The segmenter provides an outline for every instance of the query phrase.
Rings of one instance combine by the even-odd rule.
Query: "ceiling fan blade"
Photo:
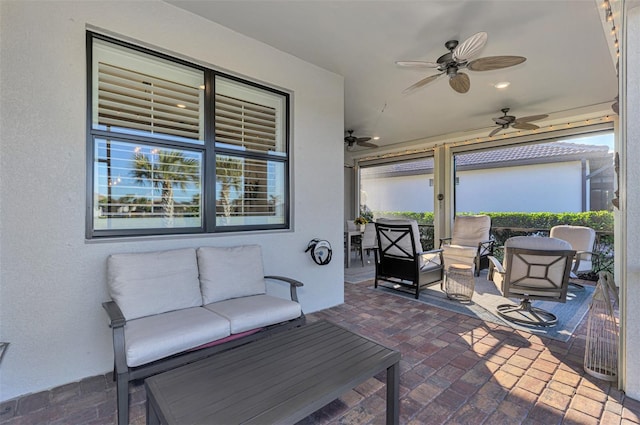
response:
[[[497,128],[490,132],[488,136],[489,137],[493,137],[495,135],[503,129],[502,127],[497,127]]]
[[[534,124],[526,122],[517,122],[519,123],[514,123],[512,127],[517,129],[524,130],[534,130],[540,128],[540,127]]]
[[[357,144],[360,146],[372,148],[376,148],[379,146],[377,145],[372,143],[366,142],[362,142],[358,141]]]
[[[539,115],[529,116],[515,119],[515,123],[519,124],[520,123],[535,121],[543,119],[548,117],[549,116],[545,114],[541,114]]]
[[[421,80],[404,90],[403,93],[407,94],[408,93],[413,91],[429,83],[439,77],[442,73],[440,74],[436,74],[425,78]]]
[[[464,73],[460,72],[450,78],[449,83],[452,89],[459,93],[465,93],[469,91],[470,87],[470,81],[468,75]]]
[[[403,67],[418,68],[437,68],[441,65],[435,62],[421,61],[395,61],[396,65]]]
[[[357,137],[356,143],[360,144],[368,141],[371,140],[371,137],[359,137],[358,139]]]
[[[473,71],[486,71],[500,69],[517,65],[527,60],[526,58],[521,56],[491,56],[477,59],[470,62],[467,66],[467,68]]]
[[[453,50],[452,54],[452,58],[458,62],[464,62],[468,60],[473,56],[478,53],[481,48],[486,44],[488,36],[486,32],[480,32],[473,35],[461,43]]]

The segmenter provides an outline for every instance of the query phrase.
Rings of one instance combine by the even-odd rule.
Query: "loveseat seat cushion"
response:
[[[185,249],[140,253],[114,254],[108,257],[107,264],[108,289],[112,300],[117,303],[126,319],[130,320],[142,317],[191,307],[202,306],[202,300],[198,275],[198,267],[195,249]]]
[[[125,328],[126,360],[129,367],[140,366],[202,345],[206,343],[226,337],[230,335],[229,321],[210,310],[200,307],[194,307],[145,317],[133,320],[127,322]]]
[[[300,304],[296,302],[264,294],[231,299],[210,304],[204,305],[205,308],[218,314],[229,320],[231,332],[233,334],[290,320],[300,317],[302,315]]]
[[[230,247],[202,247],[197,250],[198,265],[200,273],[200,282],[203,301],[203,305],[229,299],[262,294],[266,293],[261,249],[260,245],[245,245]]]

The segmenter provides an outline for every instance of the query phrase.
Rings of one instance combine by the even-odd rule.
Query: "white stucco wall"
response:
[[[424,175],[404,176],[381,178],[369,178],[361,180],[361,188],[366,194],[366,204],[373,211],[400,211],[423,212],[433,212],[433,187],[429,186],[429,180],[433,178],[433,175],[422,174]]]
[[[459,184],[455,186],[456,206],[456,212],[582,212],[581,201],[582,183],[581,170],[581,162],[570,162],[498,168],[457,172],[455,176],[459,178]]]
[[[624,374],[625,390],[627,395],[640,401],[640,309],[636,306],[640,305],[640,231],[640,169],[638,165],[640,161],[640,96],[640,3],[636,2],[634,8],[628,8],[625,44],[626,58],[626,68],[622,73],[626,78],[626,92],[621,98],[625,103],[622,112],[625,116],[625,127],[622,133],[626,135],[624,151],[625,155],[622,171],[625,175],[626,185],[621,192],[623,200],[621,213],[625,215],[626,223],[620,230],[626,240],[624,251],[619,254],[625,258],[623,274],[626,278],[623,291],[624,314],[622,327],[626,340],[624,351],[626,362],[626,370]]]
[[[262,244],[267,274],[285,274],[305,282],[299,293],[305,313],[343,303],[343,253],[341,247],[343,220],[343,78],[162,2],[19,2],[1,1],[0,6],[1,47],[0,52],[0,194],[0,340],[11,343],[0,367],[0,401],[109,371],[112,367],[111,335],[100,303],[108,299],[105,285],[105,260],[108,253],[145,251],[209,245],[226,246],[247,243]],[[293,92],[293,231],[251,234],[137,239],[90,242],[85,241],[86,81],[85,30],[87,24]],[[327,238],[335,247],[332,264],[319,268],[304,251],[309,240],[315,237]]]
[[[463,171],[455,173],[460,183],[455,187],[456,205],[456,212],[580,212],[582,203],[581,188],[581,162],[569,162]],[[374,211],[394,211],[433,212],[434,200],[433,187],[429,185],[429,180],[434,178],[432,174],[362,179],[361,186],[367,195],[367,205]]]

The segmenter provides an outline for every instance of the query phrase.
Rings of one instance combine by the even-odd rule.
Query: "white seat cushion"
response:
[[[210,304],[204,306],[205,308],[222,316],[229,320],[230,324],[231,333],[234,334],[294,319],[302,316],[300,303],[264,294],[231,299]]]
[[[455,245],[445,245],[442,247],[443,251],[443,255],[445,270],[452,264],[462,264],[471,266],[475,266],[475,259],[477,252],[477,247],[470,247]]]
[[[197,250],[197,254],[203,303],[208,304],[228,299],[262,294],[266,294],[266,286],[264,276],[261,249],[260,245],[245,245],[232,247],[202,247]]]
[[[116,302],[127,320],[131,320],[142,317],[187,308],[203,305],[198,276],[198,267],[195,248],[141,253],[113,254],[107,258],[107,279],[109,293],[112,300]]]
[[[127,365],[133,367],[145,364],[197,347],[206,343],[226,337],[230,335],[229,321],[213,312],[202,307],[194,307],[136,319],[127,322],[125,328],[126,353]]]

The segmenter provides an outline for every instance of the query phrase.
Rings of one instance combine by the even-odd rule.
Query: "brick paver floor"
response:
[[[370,283],[345,284],[345,304],[308,315],[308,321],[326,319],[401,351],[401,424],[542,424],[618,424],[623,425],[640,423],[640,402],[627,397],[614,386],[584,373],[582,366],[585,342],[586,319],[568,342],[563,343],[426,305],[408,298],[398,297],[370,289]],[[111,374],[89,378],[46,391],[0,403],[0,424],[115,424],[116,396]],[[298,424],[383,424],[385,417],[385,379],[384,373],[367,381],[303,420]],[[131,385],[130,394],[131,402],[130,417],[133,424],[145,424],[145,395],[143,385]]]

